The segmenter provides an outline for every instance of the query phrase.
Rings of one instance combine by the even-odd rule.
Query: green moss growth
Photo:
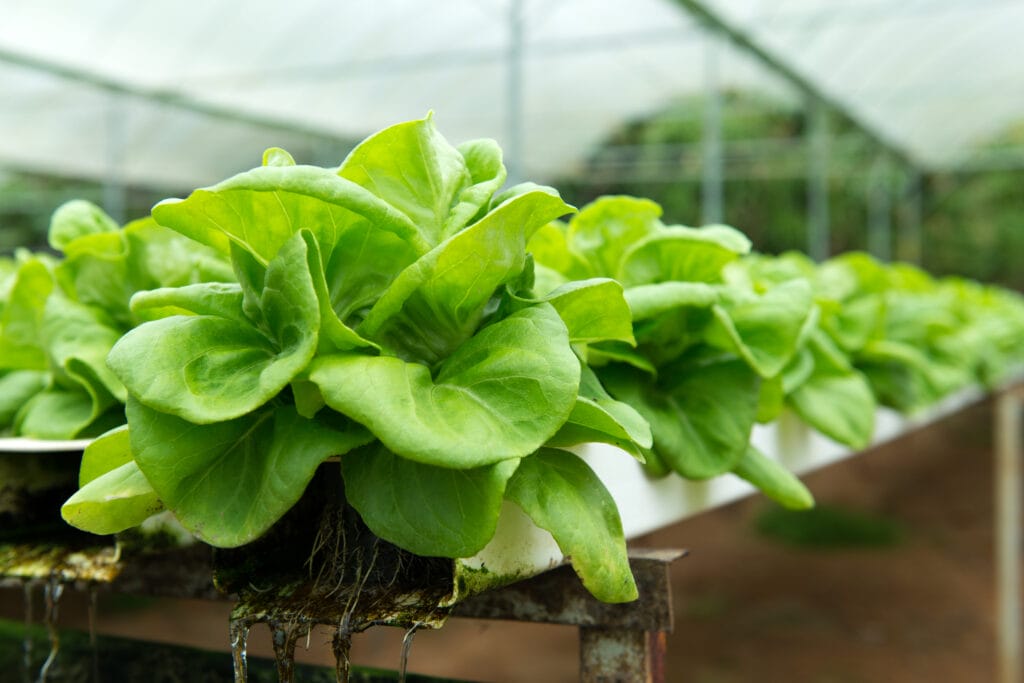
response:
[[[876,548],[895,546],[904,540],[905,532],[901,525],[892,520],[858,511],[825,505],[820,505],[812,509],[797,512],[779,507],[772,507],[759,515],[755,524],[756,530],[762,535],[796,547],[817,549]]]

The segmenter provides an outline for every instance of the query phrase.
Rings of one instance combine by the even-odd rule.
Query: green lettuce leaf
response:
[[[45,303],[54,288],[54,280],[49,267],[42,258],[30,257],[19,264],[10,287],[0,320],[0,369],[25,370],[46,370],[48,366],[46,353],[41,340],[42,336],[41,329]]]
[[[598,276],[613,277],[621,281],[621,264],[624,256],[632,245],[663,227],[659,219],[662,213],[661,207],[650,200],[624,196],[600,197],[574,217],[568,226],[567,245],[587,265],[586,272],[572,272],[573,279]],[[548,262],[540,261],[557,269],[556,261]]]
[[[61,510],[62,518],[71,525],[95,534],[113,534],[138,525],[154,514],[162,511],[164,507],[149,482],[134,461],[129,461],[85,484],[63,504]]]
[[[187,199],[166,200],[154,207],[152,216],[158,223],[227,255],[231,242],[252,255],[259,264],[266,265],[298,230],[304,228],[311,230],[324,251],[328,253],[351,231],[363,234],[371,230],[388,232],[412,246],[416,253],[425,253],[431,246],[407,217],[359,185],[340,177],[331,170],[307,166],[264,166],[242,173],[209,188],[194,191]]]
[[[756,417],[759,399],[760,378],[740,360],[726,358],[692,362],[681,362],[662,373],[658,382],[651,381],[647,376],[622,366],[610,366],[599,371],[599,376],[614,397],[633,406],[650,424],[654,442],[653,449],[662,461],[678,473],[691,479],[706,479],[732,470],[745,452]]]
[[[93,480],[133,460],[128,425],[122,425],[103,434],[91,442],[83,451],[79,477],[79,485],[83,486]]]
[[[552,189],[539,188],[510,199],[488,213],[478,222],[447,240],[403,271],[373,307],[357,331],[398,355],[432,364],[447,356],[472,335],[481,322],[490,299],[498,288],[521,274],[526,266],[525,244],[532,232],[549,221],[572,210]]]
[[[762,378],[769,378],[778,374],[795,354],[812,309],[812,298],[809,283],[802,280],[794,280],[775,287],[760,295],[725,289],[720,303],[712,307],[716,324],[706,331],[706,340],[715,346],[738,353]]]
[[[120,227],[104,211],[94,204],[85,200],[71,200],[58,207],[51,218],[48,234],[48,242],[52,248],[63,252],[73,241],[85,236],[118,231]]]
[[[857,449],[863,449],[869,445],[874,431],[874,420],[877,407],[874,395],[864,375],[852,368],[846,359],[825,334],[819,332],[812,337],[808,344],[808,354],[813,362],[813,369],[804,380],[787,395],[787,402],[805,422],[832,439]]]
[[[692,307],[702,309],[709,308],[719,301],[720,287],[700,282],[677,282],[673,281],[632,287],[625,291],[624,295],[631,311],[633,319],[637,321],[652,318],[682,307]]]
[[[171,316],[143,324],[121,338],[109,354],[108,365],[137,399],[148,406],[199,424],[220,422],[248,414],[274,397],[306,367],[316,351],[321,311],[308,266],[306,241],[297,233],[280,251],[267,268],[262,290],[258,293],[260,325],[247,321],[244,311],[231,308],[239,302],[237,292],[230,287],[205,285],[182,290],[177,296],[177,308],[205,310],[212,314]],[[153,303],[153,296],[141,298],[143,304]],[[190,304],[184,300],[191,295],[195,299]]]
[[[784,507],[797,510],[813,508],[814,504],[813,496],[803,483],[778,462],[766,456],[751,445],[746,450],[732,472],[747,481]]]
[[[541,528],[551,533],[564,555],[568,557],[587,590],[603,602],[620,603],[636,600],[638,593],[629,565],[620,517],[614,501],[600,480],[584,462],[570,452],[546,448],[522,460],[507,484],[506,497],[517,505]]]
[[[318,385],[328,406],[368,427],[394,454],[425,464],[463,469],[482,466],[512,458],[521,458],[537,449],[556,432],[572,410],[580,380],[580,364],[569,347],[566,327],[550,304],[540,304],[516,313],[481,330],[440,364],[436,379],[426,366],[392,357],[339,354],[316,358],[310,367],[309,379]]]
[[[568,329],[571,344],[607,341],[620,341],[635,347],[630,311],[623,296],[621,284],[606,278],[592,278],[567,283],[538,298],[512,295],[513,309],[541,302],[550,303],[557,311]]]
[[[35,395],[44,389],[50,382],[50,374],[44,371],[32,370],[16,370],[12,371],[0,371],[0,430],[4,430],[12,425],[19,410]]]
[[[616,277],[628,289],[638,286],[673,281],[714,283],[722,281],[722,268],[750,250],[750,242],[742,233],[728,226],[714,225],[700,228],[677,226],[667,227],[632,245],[624,255]]]
[[[555,447],[566,447],[593,442],[608,443],[629,452],[642,462],[646,459],[643,452],[652,446],[653,440],[649,424],[630,404],[614,400],[606,391],[592,370],[582,364],[580,388],[576,403],[566,422],[545,445]]]
[[[469,469],[454,469],[418,463],[395,455],[379,444],[349,454],[341,459],[346,497],[374,534],[411,552],[425,556],[468,557],[480,551],[494,535],[507,482],[519,463],[518,459],[506,460],[493,465]]]
[[[165,509],[155,492],[132,458],[128,427],[123,425],[102,435],[87,446],[83,453],[79,484],[81,488],[65,502],[61,509],[62,517],[73,526],[97,534],[116,533],[137,525],[150,516]]]
[[[425,243],[434,246],[459,231],[485,207],[496,190],[504,183],[506,172],[501,160],[501,149],[491,140],[472,141],[457,148],[451,146],[437,130],[431,116],[424,119],[398,124],[385,129],[361,142],[349,155],[338,170],[339,175],[369,190],[402,213],[418,228]]]
[[[372,440],[372,436],[356,424],[304,419],[290,405],[269,406],[230,421],[199,425],[151,409],[130,397],[127,406],[131,445],[136,463],[160,498],[186,528],[206,542],[219,547],[234,547],[255,540],[297,502],[318,466],[329,457],[343,454]]]

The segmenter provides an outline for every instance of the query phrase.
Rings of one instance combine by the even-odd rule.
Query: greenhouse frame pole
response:
[[[506,58],[507,63],[506,118],[506,133],[507,139],[504,152],[505,163],[508,173],[508,182],[513,185],[521,181],[524,175],[523,162],[524,117],[523,96],[524,23],[523,0],[511,0],[508,13],[509,46]]]
[[[346,142],[343,136],[328,130],[272,117],[242,112],[226,107],[201,101],[185,94],[158,88],[149,88],[128,83],[80,68],[27,55],[0,47],[0,62],[43,73],[69,81],[81,83],[112,94],[135,98],[173,108],[196,113],[218,119],[272,129],[313,135],[328,139]]]
[[[122,103],[116,97],[111,96],[108,105],[106,125],[106,151],[107,171],[102,185],[103,207],[107,214],[119,224],[125,223],[126,206],[123,168],[127,144],[127,114]]]
[[[800,73],[786,61],[762,46],[746,33],[706,6],[703,0],[675,0],[677,4],[684,8],[692,16],[708,28],[719,33],[743,51],[789,82],[799,91],[814,97],[823,104],[825,108],[841,112],[846,119],[869,137],[877,142],[895,158],[909,167],[916,168],[917,164],[910,153],[903,149],[874,127],[857,117],[842,103],[829,97],[816,84]]]
[[[1022,670],[1021,636],[1021,544],[1022,540],[1021,519],[1021,478],[1024,447],[1024,383],[997,394],[995,409],[995,528],[997,647],[998,666],[996,680],[1000,683],[1020,683]]]
[[[703,224],[712,224],[724,222],[724,177],[721,82],[720,75],[720,52],[719,37],[716,32],[709,32],[705,38],[704,63],[705,103],[702,136],[702,193],[701,212]]]
[[[816,97],[809,94],[807,104],[807,115],[809,120],[808,141],[807,251],[810,256],[817,261],[823,261],[829,257],[831,237],[830,233],[828,159],[828,112],[824,103]]]
[[[889,180],[889,164],[884,154],[880,154],[872,165],[868,176],[867,199],[868,226],[867,245],[869,253],[881,260],[888,261],[892,256],[892,195]]]
[[[903,217],[899,238],[899,258],[914,264],[921,264],[923,256],[923,236],[922,232],[923,210],[923,178],[921,172],[911,166],[906,183]]]

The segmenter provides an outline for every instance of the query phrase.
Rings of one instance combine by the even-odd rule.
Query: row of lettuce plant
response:
[[[750,243],[741,233],[727,226],[688,227],[663,225],[657,203],[630,197],[604,197],[585,207],[567,223],[553,222],[537,233],[528,246],[538,262],[537,282],[542,292],[575,277],[609,276],[622,283],[634,320],[635,347],[614,342],[591,345],[585,358],[614,397],[635,407],[651,425],[654,446],[644,450],[648,472],[658,477],[672,471],[691,479],[706,479],[730,472],[742,477],[784,505],[798,509],[813,504],[808,490],[776,461],[761,454],[749,442],[755,423],[775,421],[787,409],[829,438],[858,450],[871,443],[878,404],[909,414],[927,407],[954,391],[971,385],[994,386],[1024,357],[1024,301],[1017,293],[956,278],[937,280],[910,264],[885,265],[863,253],[848,253],[818,265],[800,253],[788,253],[778,257],[750,254]]]
[[[105,363],[108,353],[122,335],[143,321],[129,307],[130,298],[138,291],[210,281],[230,281],[235,278],[226,259],[146,217],[121,227],[95,205],[78,199],[61,206],[52,217],[48,240],[55,254],[20,250],[11,258],[0,258],[0,432],[55,441],[94,436],[124,422],[125,387]]]
[[[346,496],[375,534],[415,554],[455,558],[475,555],[493,536],[503,502],[511,501],[554,537],[590,592],[605,601],[635,598],[618,511],[602,483],[570,447],[606,441],[644,463],[650,475],[705,479],[732,472],[792,508],[814,504],[797,478],[749,445],[753,426],[790,410],[819,431],[856,449],[870,442],[877,402],[912,411],[970,382],[994,383],[1022,350],[1024,307],[1015,294],[962,281],[936,281],[908,266],[885,266],[864,255],[847,255],[818,266],[797,254],[769,257],[750,254],[750,241],[734,228],[665,226],[656,203],[628,197],[606,197],[576,212],[551,189],[526,183],[503,191],[506,174],[497,144],[483,139],[452,147],[426,118],[391,127],[363,141],[336,170],[297,165],[282,149],[267,150],[262,166],[153,209],[152,218],[119,228],[93,206],[72,202],[54,216],[50,239],[63,258],[23,254],[0,264],[0,413],[19,434],[56,438],[91,435],[124,420],[85,449],[79,490],[62,508],[68,522],[95,533],[115,533],[167,509],[192,533],[213,546],[234,547],[255,540],[294,505],[323,461],[339,456]]]
[[[323,461],[339,456],[346,498],[376,535],[418,555],[470,558],[492,539],[504,501],[511,501],[554,537],[588,589],[603,601],[622,602],[637,597],[617,508],[601,481],[569,447],[588,441],[610,441],[636,453],[652,444],[649,428],[635,410],[610,398],[577,352],[591,342],[633,343],[630,313],[619,284],[605,277],[572,281],[539,297],[532,292],[533,264],[525,246],[536,230],[573,211],[552,189],[527,183],[501,191],[507,177],[499,147],[486,139],[452,147],[426,118],[388,128],[362,142],[336,170],[297,165],[284,150],[268,149],[262,166],[153,209],[154,221],[227,259],[235,279],[136,292],[129,306],[138,323],[112,346],[106,364],[126,391],[126,424],[96,440],[83,454],[80,490],[62,508],[67,521],[90,531],[109,534],[134,525],[161,509],[169,509],[186,529],[213,546],[234,547],[256,540],[297,501]]]

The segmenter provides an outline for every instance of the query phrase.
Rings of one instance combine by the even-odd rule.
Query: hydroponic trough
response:
[[[692,482],[673,476],[652,480],[629,455],[605,444],[590,444],[577,450],[605,483],[620,509],[626,538],[633,538],[693,515],[734,501],[756,491],[737,477],[721,477],[705,482]],[[1020,434],[1022,405],[1024,401],[1024,372],[1019,372],[994,393],[997,401],[997,516],[996,520],[1000,654],[1002,670],[1015,670],[1019,665],[1019,590],[1015,582],[1019,574],[1019,492]],[[451,603],[466,599],[471,593],[517,577],[524,578],[563,564],[565,559],[550,534],[538,528],[512,504],[505,504],[494,539],[476,556],[456,561],[456,574],[478,575],[485,566],[493,580],[451,596]],[[651,646],[659,643],[655,630],[635,628],[635,609],[600,604],[575,585],[579,598],[601,608],[599,618],[583,607],[566,617],[546,608],[523,612],[524,596],[538,593],[523,583],[523,589],[511,588],[513,598],[470,600],[456,608],[454,615],[577,624],[583,627],[597,619],[604,619],[591,636],[598,640],[582,649],[584,657],[599,658],[610,628],[618,625],[618,644],[632,643],[643,671],[651,668]],[[821,436],[787,412],[780,421],[756,427],[752,439],[757,447],[799,474],[854,456],[857,452]],[[887,409],[878,410],[873,446],[893,440],[966,408],[988,396],[982,389],[970,388],[951,396],[922,413],[908,417]],[[0,453],[64,452],[83,448],[89,441],[49,442],[21,438],[0,440]],[[41,561],[1,568],[5,582],[49,579],[54,568]],[[642,604],[671,608],[666,580],[663,595],[642,595]],[[146,581],[114,582],[114,590],[145,590]],[[650,575],[656,577],[675,556],[657,557]],[[563,568],[559,585],[564,592],[576,579]],[[130,565],[137,561],[129,554],[120,562],[129,564],[125,577],[133,574]],[[201,571],[208,566],[198,562],[184,570]],[[155,580],[154,567],[149,567],[145,575]],[[165,568],[173,574],[182,568]]]

